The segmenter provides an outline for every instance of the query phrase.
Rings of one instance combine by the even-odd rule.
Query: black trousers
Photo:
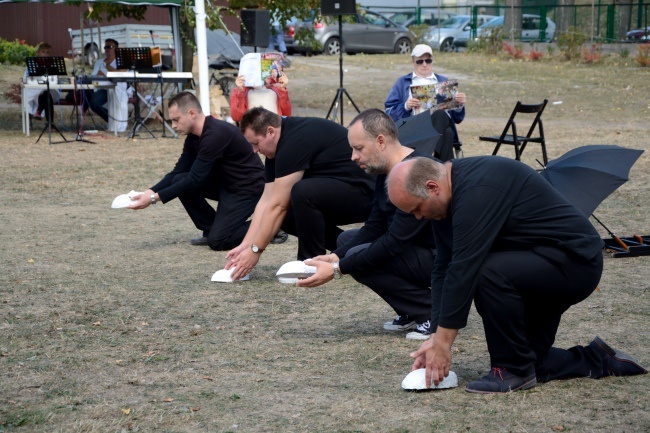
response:
[[[240,245],[251,223],[247,220],[253,213],[256,205],[261,195],[243,195],[237,194],[215,184],[211,189],[205,188],[192,192],[180,195],[179,199],[195,225],[208,239],[208,245],[215,250],[228,250]],[[177,182],[189,174],[182,173],[175,176],[172,182]],[[207,202],[206,198],[218,201],[216,210]]]
[[[361,222],[365,222],[370,213],[372,207],[373,191],[359,186],[355,186],[336,179],[320,178],[310,178],[301,180],[294,185],[291,192],[290,206],[281,227],[286,232],[298,237],[298,249],[297,260],[303,260],[324,254],[329,250],[334,250],[336,246],[336,239],[342,231],[338,226]]]
[[[49,124],[51,122],[54,114],[54,108],[53,99],[51,93],[46,91],[44,91],[39,94],[38,99],[38,109],[43,117],[44,117]]]
[[[552,348],[563,312],[569,308],[587,298],[597,286],[602,272],[603,261],[600,253],[589,261],[581,261],[556,248],[539,246],[529,251],[510,251],[492,252],[486,260],[474,285],[475,295],[474,299],[476,308],[482,318],[492,367],[503,367],[517,375],[526,376],[535,372],[540,381],[574,377],[600,377],[603,367],[600,360],[590,347],[577,346],[568,350]]]
[[[420,324],[430,319],[431,313],[431,301],[430,278],[435,258],[435,250],[416,245],[410,245],[403,250],[402,254],[389,260],[376,268],[351,272],[350,274],[355,280],[371,289],[393,308],[396,313],[401,316],[408,316]],[[344,232],[340,235],[337,242],[338,246],[345,245],[359,229],[352,229]],[[367,243],[353,247],[346,253],[345,257],[350,257],[371,245]]]

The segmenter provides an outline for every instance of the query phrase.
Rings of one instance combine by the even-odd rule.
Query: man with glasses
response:
[[[116,59],[116,49],[119,45],[117,41],[113,39],[106,39],[104,46],[105,53],[105,57],[97,60],[93,66],[92,76],[106,76],[109,71],[115,71],[117,66]],[[89,104],[91,109],[101,117],[104,121],[109,122],[109,113],[106,107],[108,100],[108,93],[106,89],[96,89],[91,95]],[[116,96],[120,103],[120,107],[127,107],[128,101],[128,96],[126,92],[126,83],[117,83],[115,87]],[[119,110],[119,119],[114,119],[117,123],[119,132],[126,129],[126,115],[128,115],[128,107],[126,110],[122,109]]]
[[[425,44],[419,44],[414,47],[411,53],[412,61],[414,68],[413,72],[400,77],[393,86],[385,102],[385,111],[395,121],[415,115],[423,112],[427,107],[420,107],[420,101],[411,94],[410,86],[415,85],[426,85],[446,82],[449,78],[433,73],[432,68],[433,59],[431,47]],[[466,98],[465,93],[456,93],[455,100],[463,106],[457,109],[447,110],[454,124],[461,123],[465,116],[465,110],[464,106]],[[455,131],[454,142],[458,142],[457,132]]]

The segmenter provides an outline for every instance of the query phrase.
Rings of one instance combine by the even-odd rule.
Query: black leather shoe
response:
[[[193,238],[190,240],[190,244],[196,246],[207,246],[208,244],[208,238],[204,236],[201,237]]]
[[[282,230],[279,230],[269,243],[274,244],[281,244],[287,241],[288,237],[288,234]]]
[[[528,389],[534,387],[537,383],[535,372],[527,377],[518,376],[509,372],[504,368],[493,367],[490,373],[478,380],[470,382],[466,385],[466,392],[487,394],[498,393],[505,393]]]
[[[603,341],[600,337],[596,336],[596,338],[588,345],[600,355],[603,361],[603,376],[625,376],[642,374],[646,374],[647,370],[640,366],[637,361],[623,352],[613,349]]]

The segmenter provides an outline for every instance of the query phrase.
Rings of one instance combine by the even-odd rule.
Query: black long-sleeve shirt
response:
[[[404,249],[413,244],[433,249],[435,248],[430,225],[426,220],[418,220],[411,214],[405,213],[398,209],[390,202],[385,189],[386,174],[377,175],[372,211],[364,225],[349,242],[333,251],[340,259],[339,267],[342,273],[346,274],[356,271],[363,271],[381,266],[393,257],[398,256]],[[349,257],[344,257],[348,250],[363,243],[372,243],[368,247]],[[406,159],[417,157],[431,157],[416,151],[408,155]]]
[[[439,326],[452,329],[465,328],[474,293],[474,283],[482,266],[490,252],[502,250],[530,250],[537,246],[551,246],[562,250],[579,260],[589,260],[601,253],[603,242],[596,230],[584,215],[570,203],[541,176],[531,168],[521,162],[496,156],[455,159],[451,166],[452,197],[448,217],[440,221],[432,221],[437,251],[434,269],[432,273],[432,331]]]
[[[151,189],[159,194],[161,201],[165,203],[188,191],[195,191],[200,188],[215,189],[223,188],[241,195],[250,195],[261,194],[264,188],[264,168],[259,156],[255,154],[251,145],[235,126],[206,115],[204,126],[200,137],[190,133],[185,140],[183,150],[173,170],[164,177],[155,185]],[[190,173],[181,181],[172,183],[172,179],[179,173]]]

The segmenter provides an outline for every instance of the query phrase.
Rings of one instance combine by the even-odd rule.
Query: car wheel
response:
[[[398,40],[396,44],[394,49],[394,53],[401,54],[407,54],[411,52],[411,42],[408,38],[403,38]]]
[[[446,52],[450,52],[454,51],[453,40],[454,39],[449,38],[444,40],[443,41],[440,46],[440,51]]]
[[[339,55],[341,48],[341,44],[339,39],[335,37],[331,37],[333,38],[328,39],[324,46],[324,51],[326,55]]]

